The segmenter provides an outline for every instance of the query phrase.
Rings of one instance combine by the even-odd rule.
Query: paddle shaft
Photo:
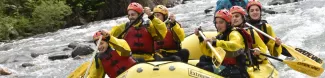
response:
[[[86,72],[83,77],[86,78],[87,78],[87,76],[89,72],[90,68],[92,64],[92,62],[98,50],[99,45],[102,39],[102,34],[97,42],[96,48],[94,52],[93,53],[92,58],[91,56],[90,62],[87,68]]]
[[[145,13],[141,13],[139,16],[138,18],[137,16],[137,19],[128,25],[126,29],[120,34],[119,34],[117,38],[121,38],[124,33],[127,32],[130,27],[141,19],[144,14]]]
[[[207,44],[211,50],[212,50],[215,55],[217,55],[217,56],[220,61],[221,57],[220,56],[211,44],[210,42],[207,42]],[[199,32],[200,36],[205,40],[206,38],[200,30]],[[221,59],[221,61],[222,61],[222,60]]]
[[[259,54],[273,59],[276,60],[283,62],[283,60],[279,58],[272,56],[262,53]]]
[[[245,24],[249,26],[250,27],[251,27],[260,33],[269,38],[275,41],[275,37],[274,39],[273,37],[269,35],[257,28],[250,24],[246,22]]]

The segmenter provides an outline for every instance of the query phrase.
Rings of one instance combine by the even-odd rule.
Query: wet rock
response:
[[[36,53],[31,53],[31,57],[35,58],[39,56],[40,55],[42,54]]]
[[[70,57],[70,55],[52,55],[54,56],[50,56],[47,58],[53,61],[54,60],[66,59]]]
[[[35,65],[36,64],[28,63],[24,63],[20,66],[25,67],[30,67]]]
[[[77,46],[80,45],[80,42],[75,42],[77,41],[70,43],[68,46],[68,47],[73,49]]]
[[[272,14],[276,14],[279,13],[270,9],[262,8],[262,12],[265,13]]]
[[[7,70],[9,69],[4,68],[0,68],[0,75],[9,75],[13,73]]]
[[[278,5],[290,3],[301,1],[303,0],[274,0],[270,2],[269,1],[268,5]]]
[[[205,14],[207,14],[213,10],[213,6],[210,7],[204,10]]]
[[[94,50],[89,46],[85,45],[81,45],[77,47],[76,48],[71,54],[71,55],[73,58],[78,55],[81,56],[82,55],[86,55],[91,54]]]
[[[31,57],[34,58],[38,57],[40,55],[49,54],[47,53],[31,53]]]

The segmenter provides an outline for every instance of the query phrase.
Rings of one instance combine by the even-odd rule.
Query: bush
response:
[[[70,7],[65,4],[65,0],[0,0],[0,41],[6,40],[10,40],[23,37],[31,36],[33,35],[51,31],[55,31],[65,24],[64,17],[71,14],[71,10]]]
[[[1,25],[0,32],[0,38],[1,42],[3,40],[9,40],[14,38],[18,38],[19,37],[19,33],[17,29],[23,29],[23,27],[17,27],[20,26],[26,26],[28,23],[27,24],[28,20],[27,20],[23,18],[22,18],[18,20],[16,19],[18,18],[15,18],[7,16],[0,16],[0,27]]]
[[[36,6],[35,7],[33,12],[32,13],[31,23],[34,33],[43,32],[54,31],[59,29],[65,24],[64,17],[71,14],[71,10],[69,6],[65,5],[65,2],[63,1],[59,1],[59,2],[54,0],[50,0],[48,1],[41,1],[40,5]],[[35,28],[37,29],[34,29]]]

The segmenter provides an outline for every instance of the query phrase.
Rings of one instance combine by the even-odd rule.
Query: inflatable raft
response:
[[[137,64],[127,70],[123,73],[118,76],[118,78],[222,78],[222,76],[220,76],[211,72],[201,69],[194,66],[200,61],[198,60],[202,53],[199,47],[198,48],[199,42],[197,37],[193,34],[187,37],[186,37],[184,41],[182,42],[182,46],[183,48],[187,48],[190,52],[189,63],[176,62],[168,61],[150,62]],[[251,78],[267,78],[271,77],[274,78],[278,78],[278,71],[269,63],[264,63],[259,66],[261,70],[255,70],[251,67],[248,68],[248,72]],[[78,78],[82,76],[85,72],[87,68],[87,65],[89,65],[89,62],[86,62],[80,66],[69,75],[68,78]],[[216,32],[204,32],[207,38],[211,38],[211,37],[215,36]],[[104,74],[97,74],[95,75],[90,75],[88,76],[104,77]],[[88,71],[92,73],[92,70]]]

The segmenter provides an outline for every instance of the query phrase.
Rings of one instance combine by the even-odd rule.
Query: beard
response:
[[[136,18],[129,17],[130,22],[134,22],[136,19]]]

